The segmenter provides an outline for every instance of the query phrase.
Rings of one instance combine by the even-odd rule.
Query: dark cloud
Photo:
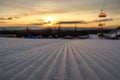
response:
[[[8,17],[7,19],[9,20],[13,20],[13,17]]]
[[[20,17],[18,16],[13,17],[16,19],[20,19]]]
[[[107,19],[103,19],[97,20],[98,19],[91,21],[82,21],[84,20],[78,21],[61,21],[56,24],[87,24],[97,22],[105,22],[112,21],[120,19],[120,18],[116,19],[110,18],[105,18]]]
[[[1,16],[0,20],[12,20],[14,18],[10,17],[6,18],[2,17]]]
[[[16,16],[14,17],[10,17],[4,18],[6,17],[1,17],[0,20],[11,20],[16,19],[20,19],[20,17]]]
[[[29,25],[44,25],[41,23],[32,23]]]
[[[105,22],[110,21],[114,21],[114,19],[112,18],[106,18],[106,19],[94,20],[91,22]]]
[[[41,22],[37,23],[32,23],[29,25],[42,25],[47,24],[51,24],[51,21],[44,22],[46,21],[42,20]]]
[[[86,24],[86,22],[84,21],[62,21],[58,22],[58,24]]]

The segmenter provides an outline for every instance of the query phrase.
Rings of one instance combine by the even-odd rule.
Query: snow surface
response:
[[[120,41],[118,40],[78,40],[80,39],[75,40],[49,39],[24,39],[0,38],[0,80],[120,80]]]

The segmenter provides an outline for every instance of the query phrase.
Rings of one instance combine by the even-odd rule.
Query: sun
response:
[[[47,21],[55,22],[54,21],[55,19],[53,17],[49,16],[44,19]]]
[[[44,21],[45,19],[45,25],[49,25],[50,26],[54,24],[55,22],[55,18],[54,18],[50,16],[46,17],[45,17]]]

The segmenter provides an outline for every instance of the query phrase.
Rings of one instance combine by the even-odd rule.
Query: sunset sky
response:
[[[101,20],[98,16],[100,13],[100,9],[102,8],[103,2],[104,0],[0,0],[0,27],[7,27],[19,26],[24,27],[28,25],[31,26],[37,26],[41,27],[50,26],[58,26],[57,22],[58,23],[61,23],[61,26],[69,27],[73,27],[76,22],[78,27],[97,27],[99,23],[104,21],[105,24],[106,22],[106,27],[117,26],[119,26],[120,24],[120,0],[105,0],[105,8],[104,11],[107,15],[107,17],[102,19]]]

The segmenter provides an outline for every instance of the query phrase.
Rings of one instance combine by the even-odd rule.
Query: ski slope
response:
[[[89,40],[76,40],[72,40],[52,39],[23,39],[5,38],[0,38],[0,80],[120,80],[120,41],[118,40],[93,40],[95,39]]]

